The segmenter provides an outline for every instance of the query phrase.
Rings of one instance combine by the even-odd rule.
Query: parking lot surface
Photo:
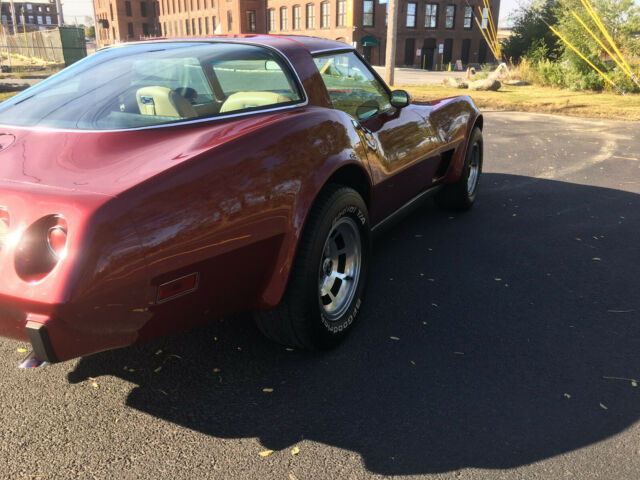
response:
[[[429,478],[440,479],[637,479],[640,468],[640,321],[640,153],[639,124],[489,111],[485,115],[485,165],[478,202],[469,213],[446,213],[426,204],[377,237],[367,296],[356,330],[339,349],[321,355],[291,351],[263,339],[246,315],[221,320],[206,328],[142,345],[28,371],[17,369],[25,344],[0,338],[0,478],[273,479]]]

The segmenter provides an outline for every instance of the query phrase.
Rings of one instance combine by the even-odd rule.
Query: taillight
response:
[[[65,255],[67,243],[67,235],[68,229],[66,220],[60,215],[50,215],[40,219],[27,228],[19,242],[15,257],[15,264],[16,272],[23,280],[31,282],[40,280],[50,273],[57,264]]]

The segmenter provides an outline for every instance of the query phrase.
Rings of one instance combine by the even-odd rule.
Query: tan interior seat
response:
[[[221,113],[249,108],[275,104],[289,102],[290,98],[274,92],[262,92],[257,91],[253,92],[240,92],[230,95],[224,102],[220,110]]]
[[[144,115],[161,116],[184,118],[192,118],[198,115],[190,101],[185,98],[181,95],[167,87],[155,86],[139,88],[136,93],[136,97],[140,113]]]

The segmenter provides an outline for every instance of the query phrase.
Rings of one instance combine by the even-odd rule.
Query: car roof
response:
[[[232,35],[218,35],[178,38],[173,38],[161,37],[135,42],[113,45],[114,46],[124,46],[128,44],[133,44],[161,42],[187,42],[210,41],[232,41],[242,43],[262,44],[275,47],[282,47],[287,50],[296,44],[312,54],[324,51],[343,50],[347,49],[352,50],[353,46],[338,41],[314,37],[298,35],[285,36],[261,34],[236,34]]]

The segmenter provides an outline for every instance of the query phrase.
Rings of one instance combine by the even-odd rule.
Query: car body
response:
[[[461,182],[471,133],[483,127],[481,115],[467,96],[411,105],[404,92],[392,93],[350,46],[334,41],[303,37],[243,36],[142,42],[102,50],[0,105],[0,320],[0,335],[31,342],[38,360],[54,362],[129,345],[188,329],[215,317],[239,311],[270,311],[283,301],[310,213],[327,184],[347,186],[363,197],[371,230],[381,225],[398,210],[430,192]],[[372,89],[329,88],[326,78],[372,84]],[[370,104],[384,96],[384,108]],[[265,92],[256,83],[274,85]],[[356,105],[357,114],[345,112]]]

